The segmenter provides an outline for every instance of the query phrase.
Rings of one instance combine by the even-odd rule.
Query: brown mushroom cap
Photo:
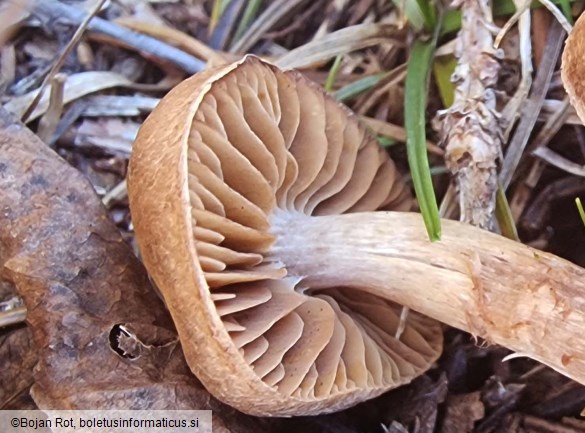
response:
[[[214,396],[244,412],[257,415],[315,414],[340,410],[410,381],[430,367],[442,349],[442,334],[439,323],[411,311],[402,335],[396,339],[402,307],[370,294],[342,286],[313,290],[303,285],[303,275],[288,275],[286,265],[270,250],[279,236],[270,228],[274,218],[282,222],[287,214],[325,215],[381,209],[408,210],[412,200],[394,165],[375,140],[343,106],[295,71],[283,71],[250,55],[239,62],[190,77],[169,93],[144,123],[135,142],[129,168],[128,189],[136,236],[146,266],[157,284],[174,319],[190,368]]]
[[[565,88],[569,96],[570,101],[582,122],[585,123],[585,62],[582,60],[585,53],[585,14],[582,14],[576,22],[567,40],[562,54],[561,77]]]

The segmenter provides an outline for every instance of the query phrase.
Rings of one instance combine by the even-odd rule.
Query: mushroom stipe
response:
[[[557,257],[458,222],[444,220],[442,241],[430,243],[420,215],[407,212],[413,200],[391,160],[353,114],[296,71],[284,71],[251,55],[238,62],[202,72],[182,82],[164,98],[142,126],[135,143],[129,167],[128,188],[135,233],[147,269],[158,286],[175,323],[191,369],[214,396],[248,414],[276,416],[307,415],[337,411],[411,381],[431,367],[442,351],[442,321],[538,360],[575,379],[585,383],[585,346],[579,330],[585,329],[585,270]],[[400,319],[403,306],[412,310],[403,324]]]

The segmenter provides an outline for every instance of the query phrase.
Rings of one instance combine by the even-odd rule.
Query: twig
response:
[[[23,304],[22,299],[18,297],[14,297],[6,301],[0,303],[0,328],[12,325],[23,322],[26,318],[26,308]]]
[[[572,29],[572,25],[568,21],[561,11],[552,1],[548,0],[539,0],[540,3],[547,8],[550,12],[562,26],[565,31],[568,35]]]
[[[454,219],[455,216],[458,210],[457,203],[457,194],[455,185],[452,182],[447,189],[444,195],[440,205],[439,211],[441,218]]]
[[[570,104],[568,96],[566,96],[563,100],[561,105],[558,110],[550,115],[532,142],[527,149],[528,152],[532,152],[541,147],[545,147],[552,139],[565,123],[565,121],[569,114]],[[535,182],[534,184],[531,186],[535,186]]]
[[[305,10],[298,13],[293,22],[292,22],[287,26],[279,30],[275,30],[264,34],[264,38],[269,39],[276,39],[283,38],[287,36],[296,31],[305,27],[307,21],[311,19],[311,17],[320,12],[323,8],[323,3],[316,1]],[[315,40],[313,37],[313,41]]]
[[[516,121],[522,111],[521,108],[524,104],[529,93],[532,83],[532,75],[533,71],[532,60],[531,16],[530,10],[526,9],[520,14],[518,23],[519,45],[521,64],[521,81],[514,95],[502,111],[503,135],[503,142],[507,143]],[[522,9],[522,0],[514,0],[517,9]]]
[[[514,135],[509,145],[508,150],[502,165],[502,169],[500,175],[500,182],[505,191],[511,182],[514,173],[536,122],[544,101],[558,57],[562,48],[564,31],[561,25],[557,21],[553,21],[549,30],[545,51],[535,79],[531,95],[524,105],[521,118],[519,122]]]
[[[508,20],[498,33],[494,41],[494,47],[499,48],[500,44],[504,37],[508,32],[520,19],[522,15],[526,11],[530,8],[532,1],[530,0],[524,0],[524,3],[518,7],[517,7],[516,11],[512,17]]]
[[[52,81],[54,76],[58,72],[73,49],[78,43],[86,29],[90,21],[100,10],[105,2],[105,0],[99,0],[89,14],[82,20],[73,36],[52,66],[42,83],[39,91],[25,112],[22,117],[22,121],[26,122],[36,107],[41,98],[48,83]],[[38,5],[40,2],[36,0],[35,5]]]
[[[272,2],[247,30],[237,42],[233,44],[229,51],[231,53],[235,53],[248,51],[262,36],[267,31],[282,18],[293,9],[306,0],[278,0],[273,2]]]
[[[521,215],[524,210],[534,188],[538,182],[545,166],[544,161],[537,159],[533,161],[528,175],[525,180],[518,185],[514,192],[511,202],[512,212],[516,220]],[[527,150],[531,153],[538,148],[546,146],[553,137],[564,124],[569,112],[570,105],[568,97],[566,97],[561,107],[547,119],[544,125]]]
[[[555,181],[545,187],[526,210],[522,220],[522,226],[527,229],[536,231],[542,229],[546,222],[555,199],[577,196],[585,191],[585,184],[582,179],[573,176],[569,176]]]
[[[187,72],[191,74],[201,71],[205,66],[204,62],[172,46],[153,38],[124,28],[97,17],[93,17],[89,23],[87,29],[92,32],[100,33],[118,40],[140,52],[143,52],[175,65]],[[74,24],[81,24],[87,15],[82,11],[54,0],[37,0],[34,5],[32,13],[45,20],[51,20],[64,19],[69,21]]]
[[[86,99],[79,99],[71,104],[67,111],[63,114],[58,123],[52,136],[46,143],[51,147],[53,147],[65,132],[71,127],[84,112],[84,111],[88,106],[90,102]]]
[[[348,4],[350,0],[339,0],[331,3],[328,7],[328,12],[323,21],[314,35],[312,40],[316,40],[324,36],[329,33],[341,15]],[[399,8],[402,17],[404,18],[403,10]],[[406,0],[401,0],[402,4]],[[401,23],[403,24],[407,21],[405,20]]]
[[[0,312],[0,328],[20,323],[24,322],[26,318],[26,314],[27,310],[23,305],[22,307],[18,307],[14,309]]]
[[[358,114],[364,114],[371,110],[374,105],[384,98],[388,98],[393,88],[398,88],[404,85],[403,84],[406,76],[406,68],[407,64],[403,63],[384,74],[379,83],[378,83],[366,94],[354,104],[353,109]]]
[[[364,116],[360,116],[361,121],[378,134],[386,136],[401,142],[406,142],[407,137],[404,127],[400,126],[375,118]],[[428,152],[436,155],[443,156],[445,151],[431,141],[427,140],[426,144]]]
[[[66,80],[66,75],[58,72],[51,81],[51,89],[49,107],[46,113],[42,117],[39,122],[37,133],[40,139],[46,143],[50,140],[56,129],[63,110],[64,84]]]
[[[126,180],[123,180],[106,193],[102,198],[102,202],[106,208],[110,208],[111,204],[116,201],[118,201],[126,197],[127,197],[127,187]]]
[[[546,147],[542,147],[535,150],[532,154],[537,157],[558,168],[564,171],[581,177],[585,177],[585,165],[581,165],[573,162],[563,157],[557,153]]]
[[[563,104],[563,101],[558,100],[554,99],[545,99],[543,104],[542,111],[539,116],[539,121],[546,121],[549,117],[554,115],[560,108]],[[584,125],[579,118],[574,108],[569,106],[569,112],[567,118],[565,122],[566,125],[572,125],[580,127]]]

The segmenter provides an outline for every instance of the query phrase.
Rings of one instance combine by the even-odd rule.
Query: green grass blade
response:
[[[575,200],[578,211],[582,221],[585,227],[585,211],[583,208],[580,198],[576,198]]]
[[[340,101],[344,101],[352,98],[368,90],[373,87],[381,81],[387,73],[379,73],[359,79],[348,85],[341,88],[334,93],[335,98]]]
[[[209,29],[210,33],[214,29],[218,22],[225,8],[229,2],[229,0],[214,0],[212,8]]]
[[[441,30],[441,36],[453,32],[460,30],[461,26],[462,16],[460,9],[452,9],[445,12],[444,15],[443,24]]]
[[[435,27],[437,22],[437,18],[435,6],[435,2],[427,0],[416,0],[419,8],[424,18],[424,23],[425,29],[429,31],[433,31]],[[406,0],[407,2],[413,0]]]
[[[399,143],[399,141],[390,137],[382,136],[384,135],[379,135],[377,138],[378,144],[382,147],[390,147],[395,145]]]
[[[567,19],[567,20],[572,26],[574,23],[571,8],[570,1],[568,0],[559,0],[559,5],[564,15]]]
[[[405,88],[405,126],[407,134],[407,148],[408,160],[413,183],[423,219],[430,239],[434,241],[439,240],[441,235],[441,226],[438,208],[429,168],[426,145],[426,124],[425,119],[428,85],[432,59],[436,43],[436,37],[428,41],[417,40],[413,45],[407,68]]]
[[[496,195],[496,213],[495,213],[502,235],[513,240],[520,241],[518,234],[509,204],[502,187],[499,184]]]
[[[337,55],[330,69],[329,73],[325,82],[324,87],[325,91],[330,92],[334,84],[341,66],[341,62],[343,58],[343,55]]]
[[[440,166],[431,167],[429,171],[432,177],[447,174],[451,173],[450,172],[450,170],[444,166],[440,165]],[[412,178],[410,174],[406,174],[405,176],[405,180],[408,181],[412,181]]]
[[[249,0],[246,5],[244,12],[235,34],[233,40],[232,44],[239,40],[240,38],[248,28],[256,16],[260,6],[263,0]]]
[[[454,55],[435,57],[433,64],[433,73],[444,108],[450,107],[453,103],[454,99],[455,87],[451,79],[453,73],[457,64],[457,60]]]
[[[430,32],[435,28],[437,17],[436,18],[435,2],[427,0],[404,0],[404,4],[399,0],[392,0],[395,6],[400,7],[405,6],[403,11],[411,27],[417,31],[425,29]]]

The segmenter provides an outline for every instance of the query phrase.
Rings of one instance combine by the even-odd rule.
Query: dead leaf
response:
[[[473,431],[475,422],[482,419],[485,414],[485,410],[484,405],[481,400],[481,393],[478,391],[468,394],[454,395],[450,395],[446,402],[446,412],[441,431],[441,433],[468,433]]]
[[[150,113],[159,102],[161,100],[157,98],[136,95],[134,96],[112,95],[99,95],[88,98],[87,102],[87,106],[83,112],[83,116],[88,117],[117,116],[138,116],[145,113]]]
[[[1,276],[13,283],[28,308],[27,320],[39,355],[39,361],[34,372],[33,398],[41,409],[111,409],[214,409],[214,427],[224,431],[263,431],[255,418],[242,415],[211,397],[188,369],[168,314],[152,288],[144,270],[109,219],[87,180],[48,148],[32,133],[0,108],[0,262]]]
[[[78,129],[75,139],[75,145],[82,146],[93,145],[115,154],[129,155],[137,132],[140,125],[136,122],[124,121],[118,118],[112,118],[110,119],[101,119],[96,121],[90,120],[84,120]]]
[[[302,68],[321,63],[327,61],[332,58],[341,53],[345,53],[381,43],[396,44],[391,38],[399,34],[399,32],[395,26],[375,23],[369,23],[367,24],[361,24],[345,28],[329,34],[317,40],[310,42],[287,53],[276,61],[276,65],[284,69]]]
[[[439,405],[444,402],[448,392],[448,383],[445,375],[443,373],[436,381],[432,380],[429,376],[425,375],[418,378],[405,390],[396,390],[391,392],[385,406],[384,420],[386,425],[391,425],[393,421],[397,421],[410,431],[420,433],[431,433],[436,431],[437,418]]]

